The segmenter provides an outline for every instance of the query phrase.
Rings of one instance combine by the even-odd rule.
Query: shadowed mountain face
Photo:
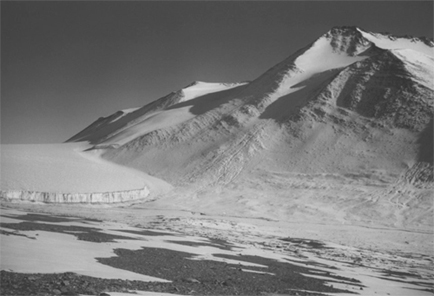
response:
[[[418,144],[420,145],[419,152],[419,156],[418,160],[421,162],[425,162],[430,164],[433,165],[433,150],[434,152],[433,143],[433,133],[434,135],[433,126],[433,119],[431,119],[431,121],[426,127],[420,135],[419,139],[418,140]]]
[[[196,82],[140,108],[119,111],[112,115],[99,119],[68,141],[87,141],[94,145],[94,149],[103,149],[106,159],[147,172],[175,184],[228,184],[239,176],[248,175],[258,167],[269,172],[276,171],[308,173],[355,174],[383,170],[392,176],[399,176],[422,162],[430,166],[431,176],[424,174],[424,180],[432,181],[432,145],[434,45],[432,41],[416,38],[405,38],[367,32],[355,27],[342,27],[332,29],[311,44],[293,54],[251,82],[235,83],[214,83]]]

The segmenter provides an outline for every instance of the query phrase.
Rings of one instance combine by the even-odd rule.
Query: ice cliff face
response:
[[[89,204],[102,203],[120,203],[140,200],[144,202],[150,194],[149,188],[145,187],[143,189],[112,192],[75,193],[42,192],[40,192],[21,190],[4,190],[0,191],[0,198],[9,201],[26,201],[50,203],[85,203]]]
[[[296,52],[251,82],[231,84],[197,82],[128,114],[115,114],[97,121],[71,139],[71,141],[89,141],[97,149],[104,149],[106,159],[150,173],[176,184],[199,182],[228,184],[241,174],[248,172],[259,165],[274,170],[301,172],[320,171],[338,173],[366,170],[385,170],[399,176],[412,168],[424,167],[423,180],[432,180],[432,175],[427,175],[426,165],[417,165],[428,144],[424,133],[432,122],[434,97],[433,76],[434,63],[433,42],[423,38],[401,37],[367,32],[355,27],[340,27],[332,29],[304,48]],[[425,164],[432,167],[432,162],[423,160]],[[413,172],[412,177],[421,175]]]
[[[51,203],[116,203],[140,200],[146,200],[170,189],[170,185],[162,181],[146,174],[102,160],[94,151],[84,152],[90,146],[84,142],[63,144],[35,144],[13,145],[1,145],[0,188],[0,200],[21,201],[31,201]]]

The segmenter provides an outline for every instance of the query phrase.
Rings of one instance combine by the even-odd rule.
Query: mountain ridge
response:
[[[423,150],[417,142],[420,133],[426,130],[432,120],[433,95],[432,76],[434,43],[426,44],[423,39],[394,37],[364,31],[356,27],[335,27],[307,46],[299,50],[255,79],[249,82],[231,84],[196,82],[127,114],[116,113],[108,117],[101,118],[67,141],[89,141],[95,149],[103,149],[103,158],[153,174],[175,184],[193,184],[198,181],[205,184],[225,184],[229,183],[255,163],[262,163],[269,157],[278,159],[265,164],[270,168],[288,171],[310,171],[321,170],[344,173],[361,170],[360,163],[366,162],[366,168],[388,170],[393,175],[404,173],[418,162],[418,150]],[[291,160],[272,156],[277,146],[288,151],[288,157],[304,160]],[[348,150],[350,146],[360,151],[360,155],[352,155]],[[310,159],[303,152],[312,148]],[[346,162],[339,160],[339,155],[347,155]],[[329,147],[327,153],[320,150],[320,146]],[[395,141],[390,135],[400,135]],[[327,134],[329,138],[322,138],[321,133]]]

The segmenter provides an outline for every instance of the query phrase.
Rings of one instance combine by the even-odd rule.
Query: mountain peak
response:
[[[359,27],[355,26],[335,26],[326,33],[326,34],[333,35],[355,35],[359,34],[361,29]]]
[[[340,52],[348,54],[350,56],[356,56],[370,48],[373,44],[370,40],[366,39],[361,32],[362,32],[358,27],[352,26],[345,26],[341,27],[334,27],[329,31],[323,35],[329,42],[335,52]]]

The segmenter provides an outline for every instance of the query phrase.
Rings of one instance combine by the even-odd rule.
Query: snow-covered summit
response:
[[[385,35],[366,32],[357,27],[334,27],[312,43],[296,52],[272,68],[252,82],[249,87],[255,92],[263,92],[269,96],[279,97],[292,93],[307,81],[318,80],[318,76],[326,77],[333,75],[332,71],[340,71],[345,68],[363,61],[370,63],[387,56],[386,50],[397,54],[396,63],[406,63],[410,60],[422,61],[417,63],[422,66],[418,69],[426,74],[418,75],[423,81],[432,80],[431,72],[432,68],[433,44],[418,38],[393,38],[389,35]],[[397,51],[404,52],[404,49],[406,58]]]

